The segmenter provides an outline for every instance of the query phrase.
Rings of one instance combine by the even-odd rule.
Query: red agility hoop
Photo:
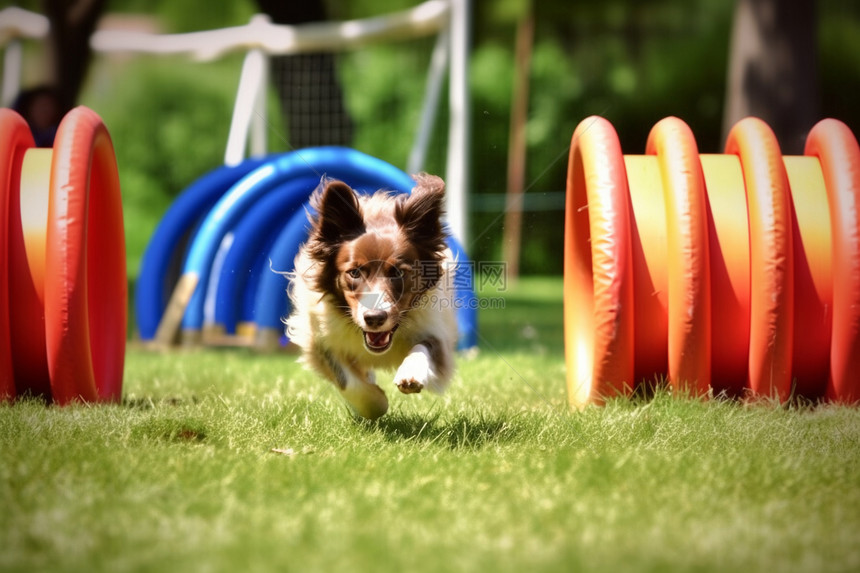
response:
[[[10,300],[10,284],[7,278],[16,274],[10,266],[10,254],[14,221],[11,215],[13,211],[13,201],[17,205],[17,189],[21,173],[21,164],[24,152],[34,146],[34,141],[26,121],[19,115],[10,109],[0,109],[0,269],[4,269],[4,273],[0,277],[0,331],[0,400],[13,398],[16,394],[15,371],[12,358],[13,354],[11,333]],[[9,274],[5,275],[5,269],[9,269]]]
[[[123,218],[119,180],[112,142],[99,116],[85,107],[78,107],[67,114],[58,128],[51,171],[51,187],[46,236],[46,268],[51,271],[45,282],[46,346],[54,400],[62,404],[78,398],[88,401],[120,400],[127,326],[127,283]]]
[[[121,396],[127,326],[127,285],[123,218],[118,174],[112,143],[102,120],[90,109],[78,107],[67,114],[59,126],[53,149],[34,149],[25,122],[16,114],[5,109],[0,117],[3,147],[0,151],[0,174],[7,173],[3,197],[8,200],[8,217],[4,217],[3,237],[8,240],[9,263],[8,294],[4,299],[9,307],[8,326],[0,322],[0,353],[4,344],[9,350],[11,369],[17,394],[27,392],[48,396],[61,405],[74,401],[118,401]],[[5,344],[4,333],[9,333],[10,343]]]

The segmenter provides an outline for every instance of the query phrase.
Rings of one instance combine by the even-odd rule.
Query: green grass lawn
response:
[[[560,280],[528,280],[504,295],[505,309],[482,315],[483,351],[462,361],[451,391],[443,397],[403,396],[389,390],[391,413],[375,423],[354,422],[330,385],[299,369],[292,354],[260,355],[245,351],[194,351],[159,355],[132,348],[128,353],[123,405],[56,407],[26,400],[0,407],[0,571],[705,571],[828,572],[860,570],[860,410],[846,407],[789,408],[676,398],[660,392],[650,401],[619,401],[573,413],[566,408],[561,333]]]

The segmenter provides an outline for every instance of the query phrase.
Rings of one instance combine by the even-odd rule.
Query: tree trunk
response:
[[[747,116],[756,116],[767,122],[774,131],[784,154],[802,153],[806,135],[818,118],[819,95],[818,91],[815,4],[814,0],[800,0],[789,2],[782,0],[737,0],[734,17],[723,128],[723,139],[737,121]]]
[[[517,29],[513,94],[512,99],[509,137],[506,206],[503,240],[503,258],[507,264],[508,279],[515,282],[519,276],[522,235],[522,218],[526,173],[526,128],[528,117],[529,85],[534,29],[534,18],[530,7],[528,11],[520,20]]]
[[[57,92],[62,115],[76,105],[91,58],[90,38],[106,5],[106,0],[44,0],[43,6],[50,23],[49,43],[51,58],[51,73],[49,81]]]

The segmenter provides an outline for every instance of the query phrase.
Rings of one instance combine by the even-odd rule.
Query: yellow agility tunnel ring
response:
[[[679,118],[669,117],[655,125],[648,137],[645,155],[623,155],[616,132],[606,119],[591,116],[580,123],[572,137],[567,178],[564,250],[564,316],[568,398],[575,407],[630,393],[641,382],[665,378],[674,389],[699,395],[766,396],[785,401],[794,396],[851,403],[860,402],[860,146],[848,127],[835,119],[822,120],[810,131],[803,156],[782,156],[772,130],[758,118],[743,119],[730,131],[724,154],[699,154],[691,129]]]

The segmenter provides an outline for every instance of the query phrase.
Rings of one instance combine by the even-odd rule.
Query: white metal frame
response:
[[[43,39],[49,32],[49,22],[47,17],[15,7],[10,7],[0,10],[0,48],[5,46],[2,89],[0,89],[0,106],[10,106],[19,92],[22,72],[22,50],[21,41],[27,39]]]
[[[449,72],[449,115],[447,163],[446,169],[448,226],[462,245],[466,239],[466,199],[469,176],[469,104],[468,72],[470,0],[427,0],[413,8],[388,15],[351,21],[316,23],[293,26],[272,24],[266,16],[257,15],[245,26],[182,34],[154,34],[138,32],[101,30],[92,34],[91,45],[95,52],[126,52],[148,54],[184,54],[201,61],[213,60],[231,52],[244,51],[246,55],[239,81],[224,162],[230,166],[241,162],[245,156],[249,137],[251,155],[264,155],[267,149],[265,96],[268,79],[268,57],[275,55],[354,49],[372,43],[438,34],[438,38],[432,55],[420,125],[406,168],[413,173],[421,170],[425,160],[447,67]],[[43,39],[49,31],[48,19],[44,16],[13,7],[0,10],[0,48],[5,46],[3,82],[0,103],[8,106],[19,90],[21,73],[21,39]]]

